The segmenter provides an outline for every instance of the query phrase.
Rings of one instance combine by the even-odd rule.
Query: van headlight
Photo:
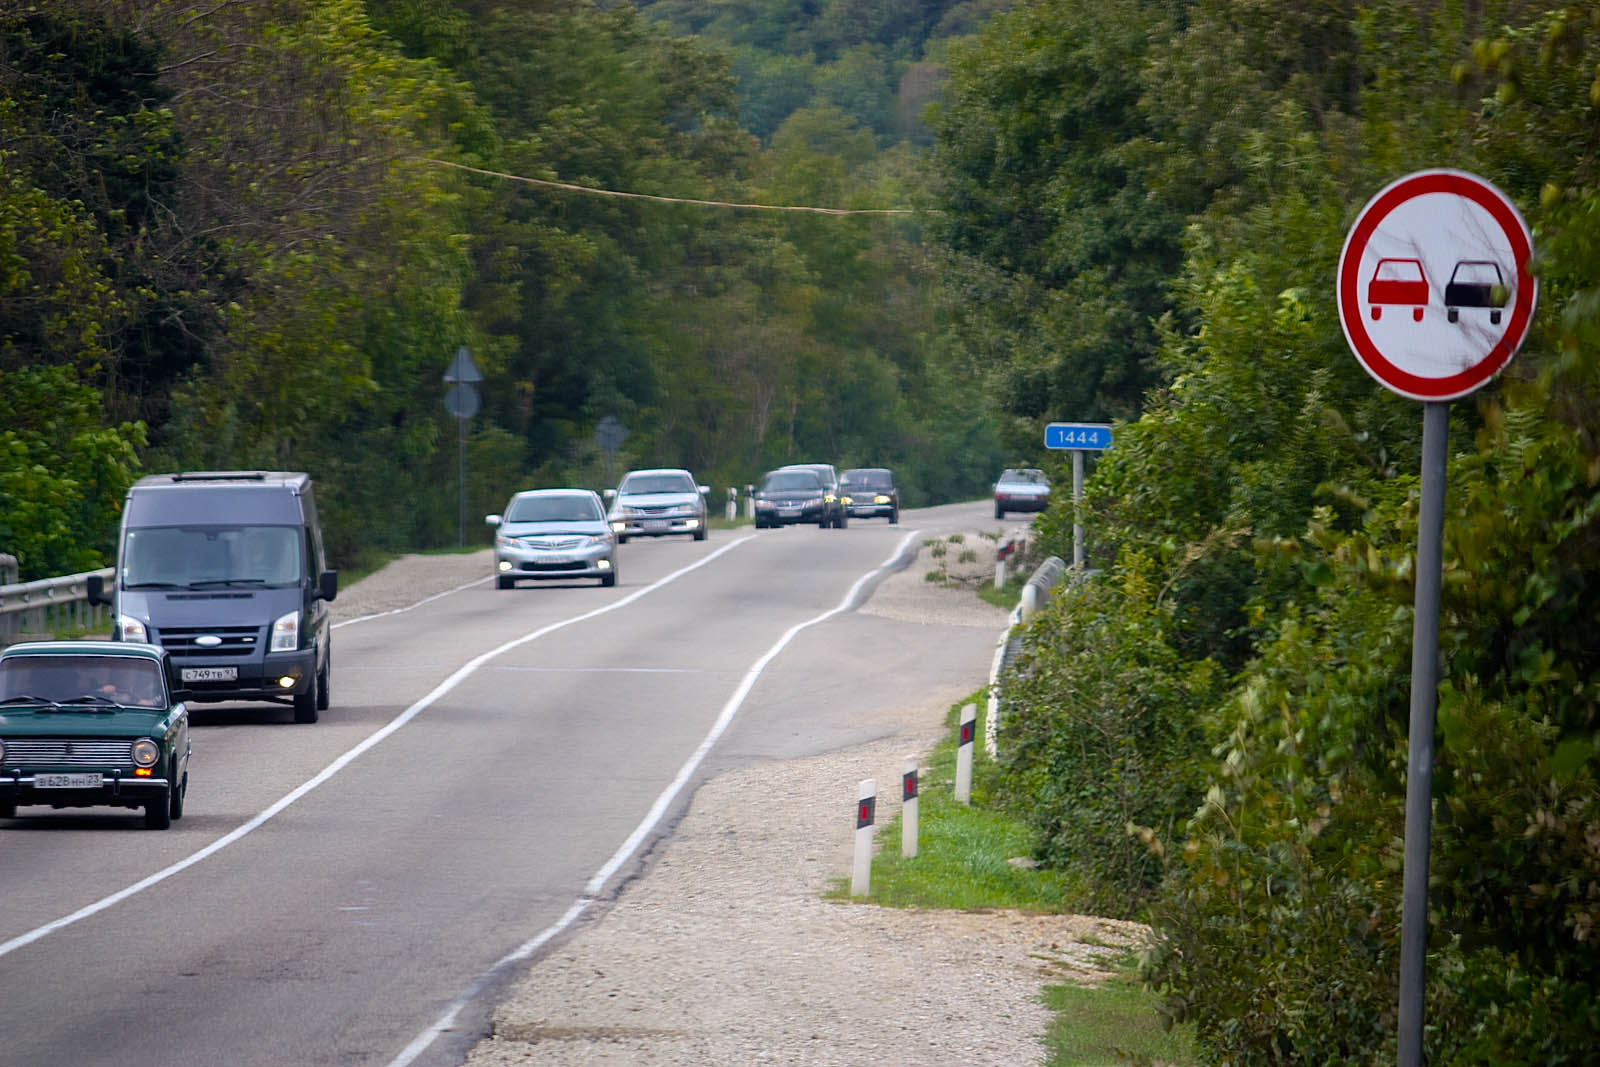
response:
[[[121,640],[128,642],[149,643],[149,633],[146,623],[142,620],[126,615],[119,615],[116,623],[119,636]]]
[[[269,648],[271,652],[287,652],[297,650],[299,645],[300,611],[295,610],[280,617],[273,623]]]

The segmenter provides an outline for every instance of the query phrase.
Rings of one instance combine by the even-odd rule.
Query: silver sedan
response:
[[[617,578],[615,553],[617,541],[607,523],[604,507],[598,494],[584,489],[543,489],[516,493],[502,514],[486,515],[485,523],[496,529],[495,544],[496,585],[500,589],[511,589],[519,579],[550,580],[597,578],[603,586],[615,586]]]

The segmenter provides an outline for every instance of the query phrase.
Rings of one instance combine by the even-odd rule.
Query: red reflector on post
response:
[[[875,796],[863,798],[859,801],[856,827],[860,829],[874,824],[875,808]]]

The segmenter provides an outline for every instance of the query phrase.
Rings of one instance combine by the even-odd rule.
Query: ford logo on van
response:
[[[215,647],[222,644],[222,639],[215,635],[208,634],[200,636],[195,639],[195,644],[204,647]]]

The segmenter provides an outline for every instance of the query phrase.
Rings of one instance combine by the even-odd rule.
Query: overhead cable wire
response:
[[[446,160],[428,159],[432,163],[485,176],[500,178],[550,188],[592,195],[734,209],[808,213],[838,216],[859,215],[909,215],[915,213],[911,209],[891,208],[850,209],[814,206],[757,204],[675,197],[605,189],[540,179],[468,166]]]

